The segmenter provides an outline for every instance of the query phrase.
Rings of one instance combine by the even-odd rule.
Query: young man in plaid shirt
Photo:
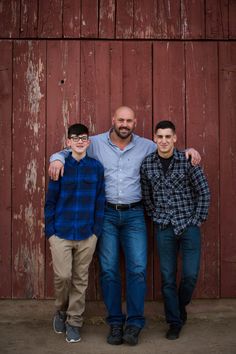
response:
[[[164,302],[166,320],[170,327],[165,336],[171,340],[178,338],[182,327],[187,319],[186,305],[190,302],[196,283],[199,270],[201,245],[200,224],[207,219],[210,198],[210,194],[207,180],[200,166],[193,166],[190,161],[186,160],[185,153],[179,151],[174,147],[177,139],[174,124],[169,121],[160,121],[155,128],[155,141],[157,145],[157,151],[151,154],[145,158],[141,166],[141,182],[143,199],[146,210],[157,226],[157,237],[158,253],[160,261],[160,267],[162,282],[162,291]],[[176,279],[178,250],[182,256],[182,275],[179,289],[177,289]]]
[[[53,263],[55,292],[56,299],[55,301],[56,313],[53,320],[53,325],[55,333],[61,333],[66,332],[66,338],[67,342],[76,342],[80,341],[80,336],[79,329],[82,325],[83,320],[82,316],[85,308],[85,293],[88,283],[88,271],[96,245],[97,239],[101,234],[103,222],[105,197],[104,184],[104,169],[100,162],[87,156],[86,151],[90,143],[88,135],[88,128],[82,124],[74,124],[68,128],[68,135],[67,144],[71,151],[65,161],[64,175],[56,181],[50,180],[49,183],[45,206],[45,232],[46,236],[49,240]]]

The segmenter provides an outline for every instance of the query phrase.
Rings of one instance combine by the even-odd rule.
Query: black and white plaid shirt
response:
[[[185,153],[174,149],[173,157],[165,176],[163,168],[157,152],[148,155],[144,160],[141,166],[141,181],[143,200],[148,215],[152,217],[153,221],[164,227],[171,223],[173,227],[175,234],[180,235],[188,225],[195,225],[199,226],[207,218],[210,199],[210,193],[207,180],[200,166],[192,166],[190,161],[186,160]]]

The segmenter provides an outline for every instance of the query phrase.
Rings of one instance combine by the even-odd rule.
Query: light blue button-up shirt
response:
[[[129,144],[122,150],[112,143],[110,136],[110,132],[105,132],[105,133],[93,136],[90,137],[91,143],[87,151],[87,155],[98,160],[103,164],[105,172],[105,184],[106,200],[111,203],[118,204],[127,204],[137,202],[142,199],[140,179],[140,167],[142,162],[145,157],[156,150],[156,144],[150,140],[139,136],[135,134],[132,134],[132,138]],[[52,155],[49,162],[59,160],[64,163],[67,156],[68,156],[69,151],[68,149]]]

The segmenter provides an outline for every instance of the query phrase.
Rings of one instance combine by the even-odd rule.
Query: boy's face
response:
[[[173,154],[174,146],[177,140],[176,134],[174,133],[172,129],[168,128],[164,129],[158,129],[154,137],[154,141],[155,141],[157,145],[157,149],[160,156],[165,157],[169,157]]]
[[[75,135],[74,134],[69,138],[67,138],[67,146],[71,148],[72,152],[73,153],[81,155],[81,154],[85,154],[87,149],[90,144],[90,142],[89,138],[87,134]]]

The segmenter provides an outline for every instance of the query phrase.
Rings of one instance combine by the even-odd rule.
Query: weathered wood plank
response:
[[[99,38],[102,38],[113,39],[115,35],[115,0],[100,0],[99,17]]]
[[[133,5],[134,0],[117,0],[116,3],[116,38],[119,39],[128,39],[133,38],[133,20],[134,12],[133,8],[134,4]]]
[[[0,4],[0,38],[19,38],[20,22],[20,15],[19,17],[20,9],[20,1],[16,0],[10,0],[8,1],[1,1]]]
[[[229,0],[229,38],[232,39],[236,39],[236,20],[235,22],[236,14],[236,1],[234,0]]]
[[[205,37],[205,15],[204,0],[181,0],[181,31],[182,33],[181,38],[186,39],[204,39]]]
[[[236,297],[236,240],[235,236],[236,220],[235,216],[236,204],[236,189],[235,185],[236,177],[236,141],[235,137],[236,125],[236,64],[236,43],[232,42],[223,43],[219,43],[219,69],[220,91],[220,168],[220,219],[221,241],[221,297]]]
[[[40,2],[39,0],[38,31],[38,37],[41,38],[61,38],[62,36],[62,1],[64,0],[41,0]]]
[[[46,44],[42,42],[24,41],[19,41],[14,43],[14,56],[13,79],[14,94],[13,97],[13,143],[12,147],[13,155],[13,169],[12,236],[13,278],[13,298],[44,298],[44,269],[45,243],[43,231],[43,217],[44,195],[45,171],[45,91],[46,55]]]
[[[206,38],[213,39],[227,39],[228,37],[228,25],[229,21],[228,6],[228,0],[206,0]]]
[[[98,38],[98,22],[99,24],[98,16],[99,8],[98,4],[98,0],[81,0],[81,14],[82,18],[81,29],[81,37],[90,38]]]
[[[54,152],[62,149],[65,145],[65,141],[67,134],[68,126],[74,123],[81,121],[80,116],[80,42],[76,41],[48,41],[47,44],[47,148],[47,157],[46,161],[49,161],[50,155]],[[47,242],[46,265],[46,297],[51,297],[54,295],[53,282],[53,275],[51,259],[51,255],[48,248],[48,244]]]
[[[178,147],[185,148],[185,70],[184,47],[184,43],[178,42],[155,42],[153,45],[153,106],[154,126],[160,120],[169,119],[175,122],[178,133]]]
[[[152,138],[152,66],[152,43],[148,41],[140,43],[136,41],[124,42],[123,47],[123,103],[133,108],[138,119],[138,123],[136,131],[142,136]]]
[[[199,42],[193,43],[186,43],[186,142],[187,146],[196,148],[200,153],[202,157],[202,165],[207,176],[211,192],[211,205],[209,213],[209,218],[202,228],[202,250],[201,269],[197,289],[195,295],[202,298],[215,298],[219,296],[219,223],[218,219],[219,211],[219,155],[219,126],[218,103],[218,66],[217,43]]]
[[[38,34],[38,0],[21,0],[20,23],[20,37],[23,38],[28,38],[32,37],[33,38],[37,38]]]
[[[81,0],[64,0],[63,3],[63,36],[66,38],[79,38],[81,33]]]
[[[0,110],[1,114],[0,123],[0,148],[1,152],[0,159],[0,196],[1,194],[0,203],[0,272],[1,276],[0,287],[0,297],[10,298],[12,293],[12,276],[11,237],[11,198],[12,194],[11,189],[11,183],[12,143],[11,139],[12,129],[12,41],[0,41],[0,50],[1,54],[0,59]]]
[[[110,107],[111,117],[112,117],[116,109],[123,104],[123,45],[121,41],[116,41],[114,42],[110,42]],[[111,125],[111,120],[110,123]]]

